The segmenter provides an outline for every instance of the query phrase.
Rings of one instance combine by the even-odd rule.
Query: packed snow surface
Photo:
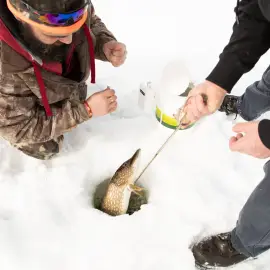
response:
[[[194,269],[194,261],[189,245],[207,235],[231,230],[235,225],[239,212],[253,190],[263,177],[263,165],[266,161],[231,152],[229,148],[229,138],[233,135],[232,128],[235,123],[244,121],[218,113],[201,120],[190,130],[179,131],[148,169],[138,183],[149,191],[148,204],[135,214],[113,217],[107,215],[93,207],[92,201],[96,186],[113,175],[116,169],[138,149],[143,149],[139,170],[147,164],[172,131],[160,125],[153,116],[145,114],[137,106],[139,86],[141,82],[157,80],[166,64],[175,59],[184,59],[196,84],[205,78],[218,61],[218,56],[229,39],[235,17],[233,11],[236,1],[195,0],[191,1],[176,0],[160,1],[101,0],[94,2],[96,12],[120,41],[126,43],[128,50],[128,59],[124,66],[116,69],[107,63],[97,62],[97,85],[89,85],[89,94],[102,89],[108,85],[115,89],[119,102],[118,110],[111,115],[90,120],[65,136],[64,150],[59,157],[51,161],[38,161],[21,153],[1,140],[0,187],[0,269],[7,270],[106,270],[110,269],[125,270],[184,270]],[[268,65],[269,57],[265,55],[250,73],[242,77],[233,90],[233,94],[242,94],[248,85],[261,78],[262,73]],[[268,269],[270,261],[267,253],[254,262],[238,265],[235,270]]]

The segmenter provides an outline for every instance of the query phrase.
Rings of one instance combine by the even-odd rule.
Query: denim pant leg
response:
[[[270,160],[264,166],[264,170],[265,174],[264,178],[251,194],[239,215],[239,218],[236,226],[232,232],[232,244],[236,250],[250,257],[255,257],[260,254],[264,252],[270,248]]]
[[[247,88],[245,92],[240,98],[237,104],[237,108],[239,113],[241,117],[247,121],[251,121],[254,120],[259,117],[264,113],[270,110],[270,67],[268,67],[268,68],[264,73],[261,80],[255,82],[248,87]]]

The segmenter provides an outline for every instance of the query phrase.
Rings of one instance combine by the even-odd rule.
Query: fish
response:
[[[112,216],[117,216],[126,214],[127,212],[130,200],[131,194],[133,192],[139,196],[143,196],[144,189],[134,184],[136,180],[135,176],[138,169],[138,165],[141,154],[141,149],[137,149],[135,153],[118,168],[110,180],[106,191],[101,203],[101,207],[100,210]]]

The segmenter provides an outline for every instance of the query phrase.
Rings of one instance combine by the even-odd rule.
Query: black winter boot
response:
[[[227,115],[236,114],[236,118],[238,114],[238,111],[236,105],[237,102],[239,98],[238,96],[230,95],[226,95],[222,104],[220,108],[219,109],[220,112],[225,112],[226,114]]]
[[[216,267],[228,267],[243,261],[249,258],[240,253],[233,248],[231,241],[231,233],[222,233],[203,240],[192,247],[193,257],[194,255],[196,267],[199,269],[212,269]]]

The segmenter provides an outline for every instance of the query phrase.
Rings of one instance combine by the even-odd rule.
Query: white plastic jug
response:
[[[188,69],[184,61],[182,60],[177,60],[167,64],[164,69],[160,81],[160,90],[168,95],[172,95],[177,96],[181,94],[188,88],[190,81],[190,74]]]
[[[162,76],[156,86],[156,100],[157,104],[156,111],[156,117],[161,124],[169,128],[175,129],[178,124],[174,116],[179,108],[183,106],[186,100],[186,97],[179,96],[190,88],[194,87],[191,82],[189,71],[185,65],[184,61],[179,60],[177,61],[171,62],[167,65],[165,67],[163,71]]]
[[[141,109],[146,113],[149,114],[153,114],[155,110],[156,104],[156,92],[154,88],[153,89],[153,85],[151,82],[147,82],[145,83],[141,83],[140,86],[139,91],[138,104]]]

